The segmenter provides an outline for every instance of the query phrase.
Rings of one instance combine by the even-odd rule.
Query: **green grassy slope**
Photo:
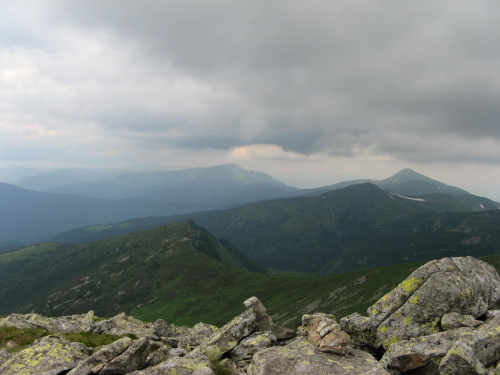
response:
[[[246,266],[258,272],[261,268],[236,251],[234,246],[225,246],[208,232],[188,221],[139,233],[95,243],[71,245],[47,244],[35,245],[15,251],[0,254],[0,314],[15,311],[35,311],[46,314],[59,315],[95,309],[98,314],[105,315],[113,314],[122,310],[130,310],[159,298],[167,301],[170,295],[176,295],[213,277],[219,280],[230,275],[248,272],[242,267]]]
[[[228,239],[250,258],[266,267],[280,270],[331,274],[406,262],[423,261],[449,256],[465,255],[482,256],[498,253],[500,248],[500,210],[476,212],[455,212],[464,210],[461,199],[448,194],[434,194],[417,198],[421,200],[408,199],[389,192],[371,184],[359,184],[318,196],[268,201],[243,206],[228,210],[207,212],[167,218],[143,218],[113,225],[87,227],[61,234],[53,239],[61,242],[94,241],[188,218],[219,236]]]
[[[148,321],[160,318],[182,325],[192,325],[200,321],[220,326],[244,310],[242,303],[248,297],[255,295],[261,299],[276,322],[292,327],[297,325],[302,314],[318,311],[329,311],[340,317],[355,311],[361,312],[405,278],[422,263],[411,263],[324,277],[302,274],[262,274],[242,268],[241,258],[235,250],[193,223],[188,221],[95,243],[72,245],[43,244],[0,255],[0,314],[33,311],[47,315],[62,315],[85,312],[93,308],[99,316],[112,316],[122,311]],[[492,256],[488,261],[500,268],[500,256]]]
[[[370,184],[360,184],[314,197],[264,202],[245,206],[230,210],[194,215],[193,220],[217,235],[231,240],[243,252],[258,263],[267,267],[291,271],[316,272],[323,274],[345,272],[367,267],[374,267],[413,261],[423,261],[453,255],[466,255],[483,256],[498,252],[500,240],[500,210],[472,213],[451,212],[446,214],[433,212],[432,207],[440,207],[443,201],[436,202],[436,194],[423,201],[415,201],[397,196]]]

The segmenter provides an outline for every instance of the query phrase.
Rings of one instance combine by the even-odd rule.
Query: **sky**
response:
[[[311,188],[356,178],[383,179],[406,167],[448,184],[500,201],[500,1],[462,0],[383,1],[365,0],[212,1],[48,0],[40,1],[6,0],[0,7],[0,168],[125,168],[133,170],[178,169],[236,163],[247,169],[261,170],[292,186]]]

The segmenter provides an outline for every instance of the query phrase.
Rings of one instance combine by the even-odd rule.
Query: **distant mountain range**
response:
[[[58,233],[80,227],[108,224],[141,217],[178,215],[197,212],[224,209],[240,206],[247,203],[267,201],[280,198],[313,197],[344,187],[362,183],[368,180],[351,181],[315,189],[297,189],[286,185],[261,172],[245,170],[234,163],[219,166],[162,172],[124,173],[120,171],[101,171],[71,170],[51,171],[18,180],[22,186],[48,190],[53,192],[34,191],[7,184],[0,184],[0,251],[13,248],[12,242],[28,244],[42,241]],[[392,197],[398,197],[402,199],[435,193],[435,197],[427,197],[426,202],[419,205],[432,212],[451,211],[485,211],[499,208],[500,204],[487,199],[474,196],[461,189],[446,185],[410,170],[406,169],[385,180],[372,182],[394,193]]]
[[[484,256],[497,253],[500,248],[500,209],[488,199],[471,196],[455,197],[449,194],[432,194],[415,197],[409,197],[386,190],[370,183],[347,186],[318,196],[281,199],[250,204],[230,209],[168,217],[140,218],[117,224],[76,229],[53,237],[50,241],[67,243],[96,241],[189,218],[218,236],[228,239],[255,262],[269,268],[287,271],[310,272],[325,274],[351,271],[362,268],[394,264],[411,261],[424,261],[445,256],[460,255]],[[470,213],[474,208],[488,207],[489,203],[497,209]]]
[[[286,196],[297,189],[288,186],[261,172],[245,170],[236,164],[225,164],[213,167],[185,169],[181,170],[126,173],[110,172],[95,172],[81,169],[75,170],[64,170],[47,172],[18,180],[16,186],[44,192],[69,194],[106,199],[117,199],[136,198],[175,202],[179,204],[201,204],[212,208],[251,202],[257,200]]]
[[[15,241],[29,243],[40,240],[56,233],[85,225],[111,223],[138,217],[171,215],[230,207],[245,203],[284,196],[298,190],[287,186],[260,172],[245,170],[233,163],[215,167],[191,169],[169,172],[134,173],[120,174],[105,180],[89,181],[103,175],[104,172],[94,174],[79,170],[52,171],[20,180],[21,184],[40,188],[52,185],[57,182],[86,179],[86,181],[49,189],[60,193],[41,192],[21,188],[10,184],[0,183],[0,241]],[[100,195],[108,198],[95,198]]]
[[[408,168],[406,168],[392,176],[382,180],[377,180],[363,179],[343,182],[336,184],[322,187],[315,189],[311,189],[309,192],[310,195],[316,195],[320,192],[326,192],[362,183],[372,183],[395,193],[412,196],[415,195],[421,195],[437,193],[444,193],[456,196],[471,195],[468,192],[459,188],[448,185],[418,173]]]

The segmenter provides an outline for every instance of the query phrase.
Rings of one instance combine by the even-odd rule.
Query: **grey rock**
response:
[[[483,322],[475,319],[472,315],[463,315],[459,313],[455,312],[451,312],[443,315],[441,319],[441,326],[443,330],[447,330],[462,327],[477,327],[483,324]]]
[[[403,372],[427,366],[435,367],[435,364],[440,362],[454,346],[458,344],[468,346],[472,351],[479,362],[486,367],[500,360],[500,316],[497,316],[476,329],[470,328],[460,328],[434,334],[393,343],[387,352],[385,352],[380,362],[386,369],[394,369]]]
[[[112,324],[110,320],[104,320],[94,323],[94,326],[92,331],[99,334],[111,330],[112,326]]]
[[[87,314],[79,315],[66,316],[51,318],[48,327],[49,332],[66,333],[87,332],[91,331],[94,325],[93,319],[94,317],[94,311],[89,311]]]
[[[79,363],[75,368],[70,371],[68,375],[86,375],[91,374],[92,369],[99,366],[102,368],[104,365],[108,363],[121,354],[132,345],[133,341],[129,337],[124,337],[112,343],[101,348],[92,355],[83,361]]]
[[[116,335],[121,336],[129,334],[133,334],[139,337],[146,337],[150,339],[158,339],[158,336],[155,331],[152,324],[147,324],[131,316],[126,316],[125,313],[121,313],[116,316],[111,318],[110,320],[112,328],[108,331],[106,333],[112,334]]]
[[[0,374],[5,375],[38,375],[42,374],[49,375],[56,375],[63,372],[66,372],[76,366],[78,362],[84,360],[86,356],[72,347],[68,341],[60,337],[51,335],[52,336],[46,336],[37,341],[31,346],[13,355],[0,365]]]
[[[350,351],[349,355],[342,356],[330,353],[320,352],[317,347],[311,344],[303,337],[300,337],[285,346],[276,346],[262,350],[256,353],[247,371],[249,375],[280,375],[284,374],[291,375],[299,374],[303,375],[340,374],[346,374],[357,375],[361,374],[384,375],[388,374],[386,370],[368,353],[360,350],[354,349]]]
[[[184,348],[171,348],[173,349],[169,349],[168,352],[169,356],[176,357],[181,357],[186,356],[189,352]]]
[[[71,342],[70,345],[75,349],[81,352],[87,356],[89,356],[92,354],[93,350],[93,349],[88,347],[82,343],[78,342]]]
[[[271,328],[271,332],[276,336],[277,341],[281,341],[293,339],[293,338],[297,337],[297,332],[291,329],[277,325],[278,324],[273,324]]]
[[[3,349],[0,348],[0,365],[6,361],[12,356],[7,350]]]
[[[303,336],[307,334],[308,342],[319,347],[320,351],[326,351],[338,354],[344,354],[350,341],[350,336],[344,331],[342,331],[340,326],[336,321],[334,316],[330,314],[319,313],[310,315],[309,314],[302,316],[302,325],[299,329]]]
[[[256,329],[256,315],[252,308],[250,308],[235,318],[217,331],[207,339],[193,351],[195,356],[199,352],[201,352],[207,356],[211,361],[220,359],[224,354],[235,348],[239,341],[253,333]]]
[[[33,328],[41,328],[53,333],[65,333],[88,332],[93,328],[93,322],[94,312],[89,310],[88,314],[67,316],[52,318],[45,317],[35,313],[27,314],[12,314],[6,318],[0,319],[0,326],[4,326],[15,327],[20,329]]]
[[[155,366],[166,360],[170,357],[169,351],[171,348],[167,346],[162,346],[148,356],[145,367],[150,367]]]
[[[177,346],[178,348],[182,348],[188,351],[190,351],[201,344],[208,337],[199,335],[193,336],[189,335],[189,336],[180,337]]]
[[[198,323],[190,329],[188,335],[191,336],[196,336],[200,337],[203,336],[207,337],[210,336],[218,330],[219,329],[215,326],[209,324],[203,323]]]
[[[265,307],[257,297],[254,296],[244,301],[244,306],[248,309],[252,309],[256,315],[256,322],[258,331],[266,331],[270,330],[272,325],[273,325],[271,317],[269,316]]]
[[[275,336],[270,330],[265,332],[256,332],[241,341],[230,353],[230,357],[235,361],[250,361],[253,355],[257,352],[266,348],[273,346],[277,341]]]
[[[177,347],[181,339],[181,337],[161,337],[160,341],[164,344],[169,346],[172,347]]]
[[[216,375],[208,358],[200,353],[199,355],[188,358],[189,357],[174,357],[162,362],[156,366],[132,373],[135,375],[155,375],[166,374],[170,375],[174,374],[179,375]]]
[[[167,323],[164,319],[158,319],[154,322],[153,327],[153,329],[156,334],[160,337],[171,337],[175,335],[175,332],[171,324]]]
[[[148,338],[142,337],[129,346],[124,352],[113,359],[112,361],[105,365],[99,373],[101,375],[114,375],[125,374],[137,370],[143,369],[146,365],[147,360],[150,350],[150,343]]]
[[[439,367],[440,374],[445,375],[483,375],[488,372],[476,357],[472,349],[467,345],[459,341],[451,347],[441,361]]]
[[[350,336],[344,331],[337,330],[339,331],[332,331],[326,334],[321,340],[319,344],[319,350],[325,352],[330,352],[340,354],[346,354],[347,347],[350,342]]]
[[[492,318],[498,315],[500,315],[500,309],[497,309],[493,310],[488,310],[484,315],[484,316],[486,319],[487,320]]]
[[[484,262],[471,257],[459,257],[457,258],[447,258],[429,262],[415,271],[403,282],[368,309],[369,316],[365,318],[358,314],[349,316],[341,320],[342,329],[348,332],[354,342],[360,345],[367,344],[376,347],[383,347],[387,350],[393,342],[404,340],[411,338],[428,335],[439,332],[439,324],[444,314],[451,312],[457,312],[463,315],[471,315],[476,318],[481,316],[489,309],[495,308],[500,300],[500,278],[494,267]]]
[[[304,314],[302,317],[302,324],[298,329],[298,334],[304,336],[308,336],[309,334],[309,330],[314,320],[319,319],[331,319],[335,321],[335,317],[333,314],[321,313],[315,313],[313,314]]]
[[[50,323],[50,319],[37,314],[12,314],[4,318],[0,319],[0,326],[5,327],[13,327],[21,329],[40,328],[48,330],[48,327]]]

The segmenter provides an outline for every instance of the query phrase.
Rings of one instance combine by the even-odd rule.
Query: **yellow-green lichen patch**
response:
[[[413,297],[409,299],[409,302],[413,304],[417,304],[418,302],[418,297],[419,296],[415,295]]]
[[[310,362],[306,360],[304,360],[300,362],[302,363],[300,364],[305,365],[310,365]]]
[[[385,326],[381,326],[380,325],[379,330],[381,333],[385,333],[387,331],[387,327]]]
[[[330,363],[334,363],[340,366],[342,366],[342,363],[339,362],[329,358],[327,358],[327,361]]]
[[[435,318],[434,320],[427,323],[421,325],[421,327],[422,329],[430,334],[436,333],[439,332],[438,323],[440,319],[439,318]]]
[[[399,342],[399,339],[395,336],[393,336],[389,339],[384,340],[383,347],[387,350],[389,349],[392,344]]]
[[[217,360],[221,357],[223,353],[221,349],[218,346],[214,345],[212,346],[208,346],[204,348],[201,350],[211,361],[216,360]]]
[[[408,316],[409,317],[405,317],[403,320],[403,323],[406,325],[410,324],[412,322],[412,318]]]
[[[409,278],[403,281],[400,285],[401,289],[402,289],[404,294],[406,295],[410,295],[412,293],[422,285],[423,281],[422,279],[414,277],[409,277]]]

